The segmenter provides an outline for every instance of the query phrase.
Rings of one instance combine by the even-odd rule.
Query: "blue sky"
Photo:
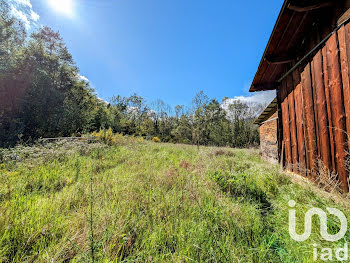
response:
[[[267,1],[201,0],[8,0],[13,3],[13,14],[25,20],[21,13],[27,16],[27,27],[31,30],[42,25],[47,25],[60,32],[83,76],[87,78],[96,90],[99,97],[106,99],[118,94],[128,96],[135,92],[145,98],[149,102],[159,98],[173,106],[177,104],[188,104],[198,91],[202,90],[209,96],[220,100],[225,97],[234,98],[238,96],[251,96],[248,91],[282,4],[282,0]],[[259,94],[247,100],[269,100],[273,98],[273,91],[266,94]]]

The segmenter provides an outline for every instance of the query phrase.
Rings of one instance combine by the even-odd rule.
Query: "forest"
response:
[[[0,147],[11,147],[17,143],[31,143],[39,138],[52,137],[78,136],[102,129],[110,129],[114,132],[124,135],[141,136],[147,139],[153,139],[166,142],[214,146],[247,147],[258,145],[259,139],[258,128],[251,123],[265,105],[257,103],[246,103],[241,101],[224,98],[221,102],[205,95],[202,91],[198,92],[189,105],[178,105],[171,107],[161,100],[157,100],[149,103],[142,97],[136,94],[126,97],[118,95],[114,96],[107,102],[99,98],[91,85],[80,76],[79,70],[59,33],[48,27],[42,27],[29,34],[21,21],[11,16],[9,6],[6,2],[0,1]]]

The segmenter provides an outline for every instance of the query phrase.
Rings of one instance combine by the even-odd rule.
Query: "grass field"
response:
[[[319,221],[315,220],[315,227],[309,240],[302,242],[293,242],[288,233],[288,201],[292,199],[297,202],[297,216],[302,219],[306,210],[314,206],[322,208],[329,206],[339,208],[349,217],[350,210],[313,191],[311,186],[292,183],[291,179],[280,171],[278,166],[274,166],[261,160],[257,150],[244,150],[224,148],[204,147],[197,148],[193,146],[130,141],[121,145],[108,145],[100,143],[68,142],[63,141],[58,143],[50,143],[43,146],[19,147],[10,151],[3,151],[0,171],[0,262],[237,262],[312,262],[313,243],[326,247],[338,247],[350,239],[350,235],[335,243],[324,242],[319,233]],[[328,229],[336,233],[338,221],[328,216]],[[304,224],[298,224],[300,234]]]

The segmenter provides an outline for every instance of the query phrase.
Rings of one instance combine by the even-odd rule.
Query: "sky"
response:
[[[270,102],[275,96],[274,92],[262,92],[250,94],[248,91],[284,0],[263,1],[259,0],[244,1],[224,0],[6,0],[10,3],[12,14],[23,21],[28,31],[32,31],[45,25],[60,33],[80,70],[82,77],[90,82],[100,98],[107,100],[114,95],[131,96],[134,92],[151,102],[159,98],[172,106],[189,104],[196,93],[202,90],[210,97],[220,101],[225,97],[250,101]]]

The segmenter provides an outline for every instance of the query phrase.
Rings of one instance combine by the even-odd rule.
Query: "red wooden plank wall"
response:
[[[309,177],[317,181],[320,167],[336,172],[344,190],[348,191],[348,184],[349,172],[346,168],[346,161],[349,157],[350,147],[350,114],[350,22],[342,27],[328,39],[325,44],[306,65],[299,67],[294,73],[283,80],[278,93],[283,127],[282,131],[284,151],[284,164],[287,169]]]
[[[305,143],[304,124],[304,120],[303,113],[304,115],[303,106],[302,94],[301,85],[301,81],[299,71],[295,70],[293,74],[293,78],[295,86],[294,93],[295,102],[296,124],[297,133],[298,153],[299,160],[298,171],[299,173],[305,176],[307,175],[306,170],[306,154]]]

